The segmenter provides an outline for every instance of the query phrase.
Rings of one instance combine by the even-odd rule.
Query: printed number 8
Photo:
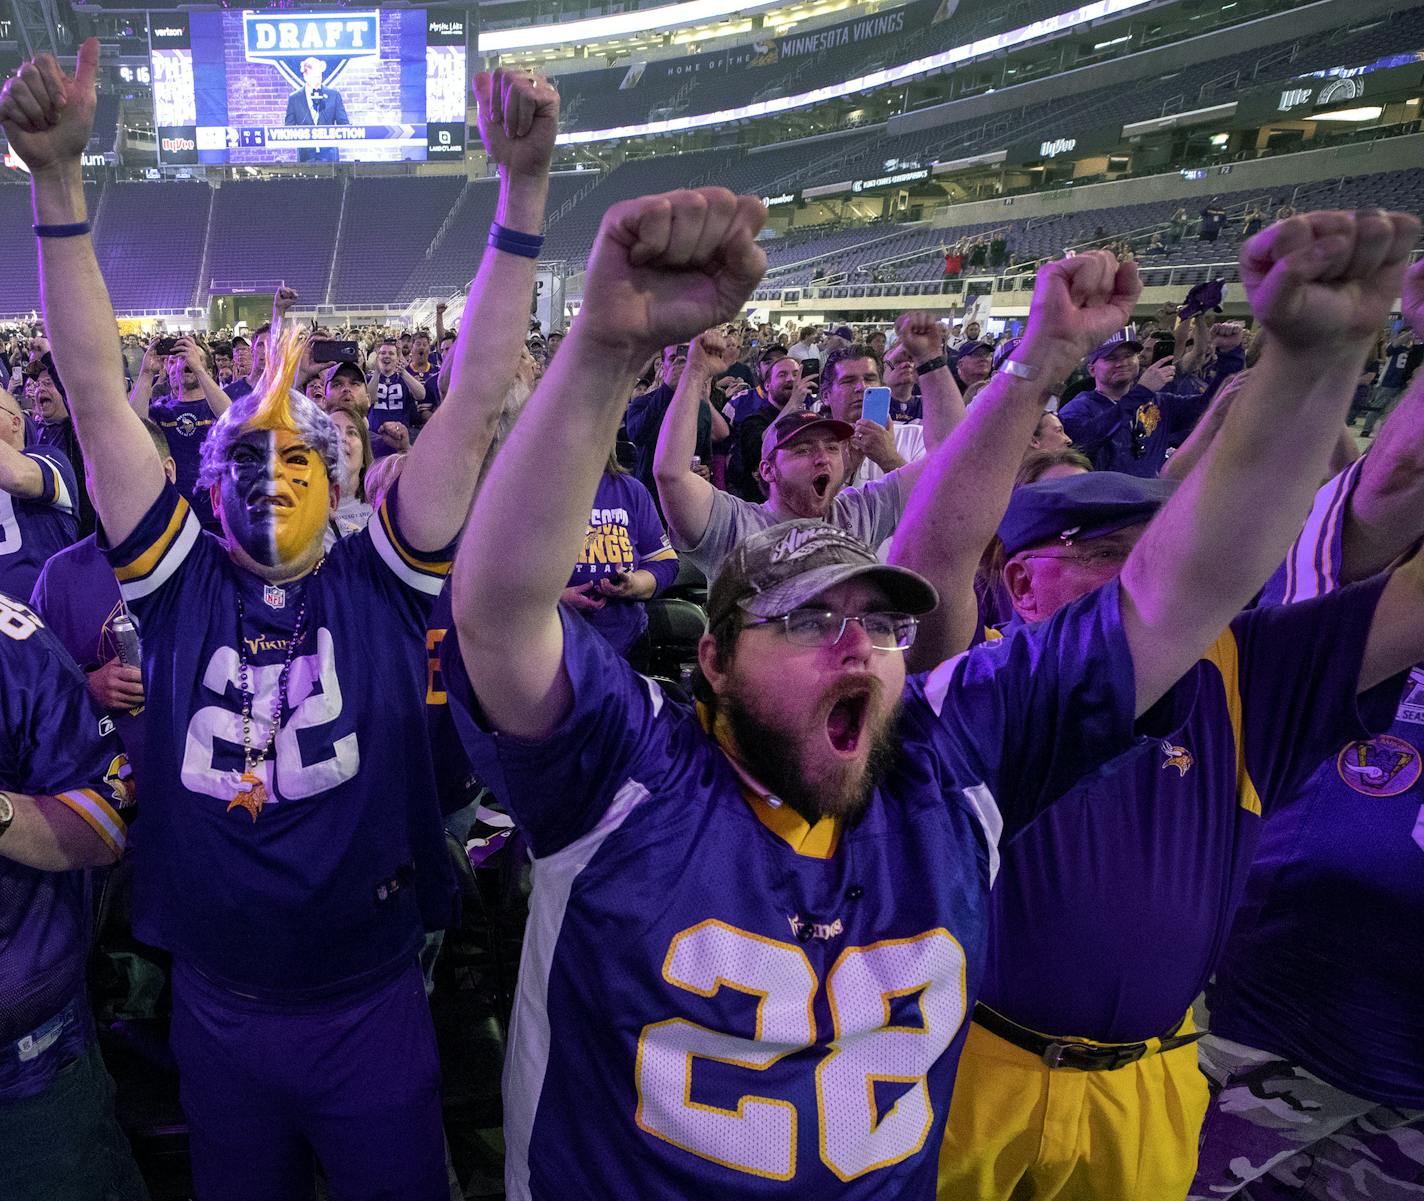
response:
[[[798,1109],[791,1101],[751,1094],[739,1098],[735,1109],[724,1109],[691,1100],[693,1061],[702,1057],[758,1071],[816,1043],[813,1003],[819,982],[803,949],[708,920],[674,937],[662,970],[668,983],[707,998],[725,987],[759,998],[753,1039],[724,1034],[679,1018],[647,1025],[640,1036],[635,1072],[638,1092],[637,1124],[645,1131],[701,1158],[760,1177],[789,1181],[796,1173]],[[938,929],[910,938],[845,949],[829,972],[824,986],[835,1030],[830,1052],[815,1070],[820,1159],[843,1182],[902,1161],[921,1149],[935,1120],[926,1075],[958,1032],[966,1013],[963,951],[948,931]],[[883,1119],[874,1110],[875,1081],[911,1084]],[[917,994],[921,1025],[891,1026],[892,1001]]]

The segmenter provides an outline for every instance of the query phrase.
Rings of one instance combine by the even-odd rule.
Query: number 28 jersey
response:
[[[748,790],[700,715],[637,675],[576,616],[561,614],[573,709],[552,736],[534,743],[487,731],[453,636],[442,643],[443,676],[455,720],[478,774],[511,809],[535,852],[534,885],[505,1083],[507,1192],[511,1198],[715,1197],[930,1198],[954,1073],[984,954],[988,898],[1000,845],[1068,784],[1131,743],[1133,676],[1113,584],[1051,618],[908,681],[898,731],[902,751],[853,828],[825,819],[810,828],[790,810]]]
[[[188,502],[167,485],[130,537],[107,551],[125,601],[139,619],[146,701],[144,837],[135,861],[135,932],[235,992],[276,999],[335,994],[364,987],[410,961],[421,939],[422,921],[450,884],[424,722],[425,634],[430,605],[448,572],[450,551],[420,555],[401,540],[396,521],[399,487],[393,488],[366,531],[338,542],[315,573],[279,587],[235,566],[221,541],[201,531]],[[230,803],[244,789],[245,741],[270,798],[255,819]],[[291,660],[285,718],[272,738],[274,709],[289,642],[304,605],[306,630]],[[245,737],[240,683],[244,665],[253,699]]]

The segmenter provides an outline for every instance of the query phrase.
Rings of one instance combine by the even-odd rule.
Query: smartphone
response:
[[[158,340],[154,347],[154,352],[157,356],[164,357],[171,355],[175,352],[178,339],[174,337],[166,337]]]
[[[888,427],[889,421],[891,394],[890,388],[885,386],[866,388],[863,398],[862,417]]]
[[[318,339],[311,342],[311,355],[313,363],[334,363],[341,362],[358,363],[358,349],[356,341],[349,341]]]

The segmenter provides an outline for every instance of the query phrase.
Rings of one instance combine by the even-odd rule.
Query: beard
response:
[[[829,687],[808,722],[799,730],[766,722],[735,691],[718,698],[718,710],[726,716],[738,753],[749,773],[811,825],[828,816],[853,824],[862,816],[873,791],[897,758],[900,700],[876,718],[884,688],[874,676],[842,679]],[[870,743],[865,761],[836,759],[817,744],[824,739],[831,710],[842,700],[867,694],[866,714],[859,738]]]

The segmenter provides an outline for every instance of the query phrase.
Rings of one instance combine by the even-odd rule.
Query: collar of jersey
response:
[[[828,817],[811,824],[773,794],[752,775],[736,752],[734,740],[725,720],[713,714],[705,704],[698,702],[697,707],[698,718],[704,730],[712,736],[739,779],[741,795],[758,820],[797,854],[810,858],[829,859],[834,856],[840,840],[841,826],[839,819]]]

